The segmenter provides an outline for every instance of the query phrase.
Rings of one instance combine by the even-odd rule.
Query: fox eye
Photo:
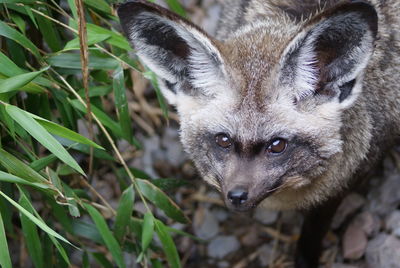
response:
[[[227,148],[231,146],[232,144],[231,138],[226,134],[224,133],[220,133],[215,136],[215,141],[217,144],[219,146],[223,148]]]
[[[285,150],[287,146],[287,142],[286,140],[281,138],[276,138],[278,139],[274,139],[270,144],[267,149],[267,153],[272,154],[277,154],[281,153]]]

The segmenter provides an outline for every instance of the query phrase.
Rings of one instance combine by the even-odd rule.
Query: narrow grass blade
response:
[[[26,73],[14,76],[0,81],[0,93],[3,93],[15,91],[26,85],[42,73],[48,69],[49,68],[46,68],[39,71],[35,72]]]
[[[2,196],[8,201],[15,207],[23,214],[26,216],[40,228],[47,233],[72,246],[76,247],[66,239],[53,230],[43,222],[37,218],[21,206],[16,202],[6,195],[1,191],[0,190],[0,195]]]
[[[0,214],[0,267],[7,268],[12,268],[11,260],[10,256],[9,251],[7,240],[5,232],[4,225],[1,213]]]
[[[180,268],[181,266],[180,259],[175,245],[172,238],[168,232],[165,225],[160,221],[156,219],[155,222],[155,229],[161,242],[164,252],[166,255],[170,268]]]
[[[114,227],[114,234],[117,240],[121,243],[129,225],[129,222],[132,215],[134,202],[134,192],[132,184],[131,186],[124,190],[124,191],[121,197],[117,211]]]
[[[106,222],[102,216],[95,208],[88,204],[84,204],[85,207],[90,215],[102,237],[106,245],[118,266],[118,267],[123,268],[125,267],[124,259],[123,258],[122,251],[117,241],[112,234],[109,228],[108,227]]]
[[[152,184],[148,181],[139,179],[136,179],[136,181],[140,190],[145,197],[165,212],[167,216],[179,222],[184,223],[190,222],[187,218],[175,203],[163,192],[158,188]]]
[[[76,170],[80,173],[85,176],[85,174],[81,168],[72,157],[60,143],[52,136],[38,123],[26,112],[19,108],[15,106],[11,105],[7,105],[6,108],[7,113],[19,124],[33,137],[41,143],[45,147],[62,161]]]

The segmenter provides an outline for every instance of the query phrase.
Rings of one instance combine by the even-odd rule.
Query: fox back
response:
[[[157,74],[159,86],[167,100],[176,107],[180,117],[182,143],[204,179],[222,192],[228,207],[242,212],[258,205],[276,209],[306,208],[325,201],[348,187],[358,177],[364,176],[393,144],[400,132],[400,85],[398,81],[400,70],[400,3],[396,0],[348,1],[330,0],[283,0],[226,0],[223,8],[221,21],[215,39],[187,20],[146,1],[131,1],[120,6],[118,11],[124,31],[142,62]]]

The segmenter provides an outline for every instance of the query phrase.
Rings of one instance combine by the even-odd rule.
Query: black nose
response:
[[[227,196],[230,201],[233,205],[238,206],[242,204],[246,201],[248,197],[248,193],[245,190],[241,189],[235,189],[233,190],[228,192]]]

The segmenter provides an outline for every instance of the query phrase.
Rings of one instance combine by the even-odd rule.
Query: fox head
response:
[[[297,196],[306,189],[313,189],[327,173],[332,162],[343,154],[342,114],[356,105],[362,91],[362,79],[373,51],[377,30],[377,13],[371,5],[361,2],[346,3],[322,12],[298,24],[282,14],[282,19],[266,18],[240,28],[226,40],[220,41],[212,38],[192,23],[159,6],[141,0],[128,2],[119,6],[118,13],[124,31],[142,62],[157,74],[159,86],[167,100],[177,108],[181,123],[181,141],[205,180],[222,192],[228,207],[238,211],[250,210],[264,200],[272,200],[278,208],[303,207],[313,202],[318,198],[299,197],[296,201],[285,203],[288,195]]]

